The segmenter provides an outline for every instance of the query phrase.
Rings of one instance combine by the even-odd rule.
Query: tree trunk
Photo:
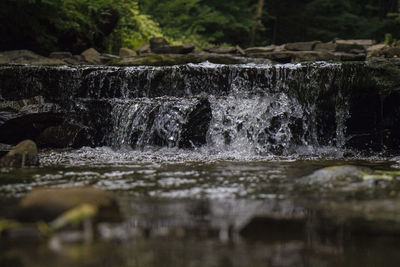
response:
[[[255,17],[255,23],[251,30],[250,34],[251,46],[254,46],[255,40],[255,38],[257,26],[262,25],[262,13],[264,4],[264,0],[258,0],[256,12]]]

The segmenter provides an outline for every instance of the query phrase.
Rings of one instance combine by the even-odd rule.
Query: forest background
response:
[[[316,40],[329,41],[335,38],[348,39],[371,39],[389,44],[400,38],[400,0],[395,0],[41,0],[0,0],[0,50],[27,49],[43,54],[47,54],[52,51],[68,51],[79,53],[91,46],[102,52],[115,53],[122,47],[134,49],[148,42],[151,37],[163,37],[172,43],[193,43],[198,48],[213,45],[239,45],[244,48],[251,46],[260,46],[291,42]]]

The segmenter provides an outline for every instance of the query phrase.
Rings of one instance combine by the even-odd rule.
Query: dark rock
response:
[[[15,101],[3,101],[0,105],[0,142],[14,144],[26,139],[30,139],[34,140],[45,128],[56,125],[61,124],[63,119],[59,112],[61,108],[57,105],[52,103],[46,103],[42,96],[37,96],[32,98]]]
[[[128,48],[120,48],[119,52],[119,56],[122,58],[131,57],[137,56],[137,53],[134,51]]]
[[[379,55],[384,56],[386,58],[400,57],[400,47],[385,47],[384,49],[380,50],[380,51]]]
[[[87,129],[83,127],[76,125],[65,124],[63,125],[50,127],[45,129],[37,138],[37,142],[40,147],[65,148],[69,147],[78,148],[92,144],[89,139],[89,134]]]
[[[313,41],[311,42],[302,42],[288,43],[285,45],[285,49],[291,51],[312,51],[316,45],[317,43],[318,45],[319,41]]]
[[[203,98],[192,110],[188,115],[187,121],[182,127],[182,132],[181,139],[179,143],[179,147],[189,148],[201,146],[206,144],[206,137],[209,126],[212,116],[212,112],[211,108],[210,103],[207,98]]]
[[[151,53],[150,45],[142,45],[144,46],[139,46],[141,47],[137,48],[136,52],[138,55],[142,55]]]
[[[111,193],[103,190],[92,187],[76,187],[74,188],[52,188],[35,189],[28,193],[20,202],[20,208],[17,216],[20,221],[25,222],[50,221],[53,220],[63,213],[82,204],[89,204],[98,208],[97,221],[119,221],[121,217],[117,203],[115,199]]]
[[[195,48],[194,45],[186,44],[188,45],[167,45],[151,49],[152,52],[158,54],[187,54],[193,52]]]
[[[33,141],[29,140],[26,140],[21,142],[17,145],[3,157],[0,160],[0,166],[9,167],[18,167],[35,166],[39,165],[39,161],[37,147]]]
[[[71,52],[67,52],[61,51],[59,52],[54,52],[50,53],[49,58],[57,59],[72,58],[73,56]]]
[[[101,64],[101,54],[93,48],[90,48],[86,50],[81,54],[87,63],[92,64]]]
[[[150,48],[152,52],[155,49],[169,45],[169,44],[164,38],[160,37],[154,37],[150,39]]]

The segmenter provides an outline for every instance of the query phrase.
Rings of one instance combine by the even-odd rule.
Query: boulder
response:
[[[73,56],[71,52],[65,51],[61,51],[59,52],[54,52],[50,53],[49,58],[56,59],[72,58]]]
[[[7,51],[0,53],[0,57],[2,57],[4,63],[30,64],[39,65],[61,65],[65,64],[65,62],[59,59],[49,58],[44,57],[37,54],[31,51],[27,50],[10,50],[12,51]]]
[[[276,48],[276,46],[274,45],[269,45],[271,46],[261,47],[251,47],[244,50],[245,53],[247,54],[251,54],[266,53],[274,51]]]
[[[315,45],[319,43],[319,41],[313,41],[311,42],[302,42],[288,43],[285,45],[285,49],[291,51],[311,51],[314,49]]]
[[[380,49],[379,55],[386,57],[384,58],[389,58],[400,57],[400,47],[387,47],[381,50]]]
[[[10,63],[10,59],[9,58],[5,56],[0,54],[0,64],[6,64]]]
[[[137,56],[137,53],[135,51],[128,48],[120,48],[119,53],[119,57],[124,58],[128,57],[132,57]]]
[[[40,134],[36,140],[39,146],[40,147],[63,148],[71,147],[75,148],[79,148],[81,147],[91,145],[89,136],[87,129],[83,127],[78,125],[64,124],[64,125],[48,127]]]
[[[140,55],[150,54],[151,52],[150,46],[148,45],[144,45],[139,47],[138,47],[136,51],[137,54]]]
[[[16,145],[16,146],[3,157],[0,160],[0,166],[7,167],[18,167],[35,166],[39,165],[38,153],[36,144],[30,140],[25,140]]]
[[[160,37],[154,37],[150,39],[150,49],[153,51],[155,49],[169,45],[169,44],[164,38]]]
[[[381,56],[381,52],[385,49],[386,49],[390,46],[383,44],[375,44],[377,45],[373,45],[369,47],[368,46],[367,53],[368,51],[368,56],[373,57],[377,57]]]
[[[151,49],[152,52],[158,54],[187,54],[193,52],[195,48],[194,45],[188,44],[186,45],[167,45]]]
[[[116,60],[120,59],[120,57],[115,55],[109,54],[101,54],[100,59],[102,64],[108,64],[113,61]]]
[[[17,217],[21,222],[52,221],[65,212],[84,204],[92,205],[98,209],[96,221],[119,221],[121,218],[117,202],[111,193],[94,187],[72,187],[68,188],[45,188],[35,189],[28,193],[21,201]]]
[[[90,48],[81,53],[81,54],[87,63],[92,64],[101,64],[101,54],[93,48]]]

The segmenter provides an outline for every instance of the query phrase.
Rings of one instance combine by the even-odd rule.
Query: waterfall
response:
[[[0,97],[9,102],[40,96],[48,103],[54,103],[61,107],[65,122],[85,127],[92,139],[91,145],[99,146],[128,147],[143,149],[149,146],[164,147],[192,148],[207,146],[220,151],[242,151],[258,154],[292,154],[298,147],[315,148],[326,146],[345,148],[352,136],[348,128],[348,121],[364,114],[351,110],[360,95],[376,90],[376,72],[365,63],[344,64],[336,63],[314,62],[316,63],[265,65],[248,64],[244,65],[191,64],[166,67],[62,67],[4,66],[0,67]]]

